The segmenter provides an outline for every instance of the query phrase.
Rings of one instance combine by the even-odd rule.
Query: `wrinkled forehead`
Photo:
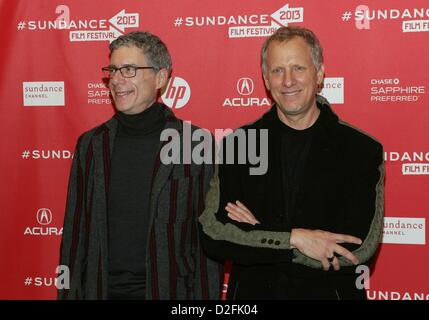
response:
[[[312,59],[312,53],[311,48],[305,40],[300,37],[294,37],[293,39],[289,39],[286,41],[274,41],[270,43],[267,49],[267,61],[274,58],[287,57],[294,57],[304,59]]]
[[[110,64],[118,64],[116,63],[124,64],[141,64],[147,62],[147,58],[145,54],[143,49],[137,47],[132,45],[124,45],[113,50],[110,56]]]

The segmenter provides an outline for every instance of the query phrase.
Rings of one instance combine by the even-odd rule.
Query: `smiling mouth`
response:
[[[302,91],[300,90],[296,90],[294,91],[286,92],[282,92],[283,95],[288,96],[293,96],[298,94]]]
[[[124,97],[132,93],[134,91],[115,91],[115,96],[118,97]]]

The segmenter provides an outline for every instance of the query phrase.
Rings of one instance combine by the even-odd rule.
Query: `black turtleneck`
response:
[[[148,233],[150,189],[154,162],[160,143],[160,134],[165,122],[162,104],[155,103],[140,114],[130,115],[119,112],[114,116],[118,121],[117,133],[115,139],[111,164],[110,191],[109,189],[108,205],[109,275],[108,281],[109,299],[143,299],[146,285],[145,277],[146,271],[146,252]]]
[[[281,215],[277,218],[281,224],[285,223],[289,226],[293,224],[294,217],[300,215],[303,205],[303,188],[302,184],[304,172],[308,158],[313,139],[321,123],[321,119],[324,115],[320,112],[319,116],[313,125],[303,130],[298,130],[288,126],[282,122],[277,118],[277,124],[281,132],[280,141],[280,146],[281,150],[280,155],[282,185],[282,202],[284,206],[284,210]]]

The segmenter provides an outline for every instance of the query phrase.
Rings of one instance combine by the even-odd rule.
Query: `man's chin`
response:
[[[131,109],[130,108],[130,106],[129,105],[117,104],[115,103],[116,110],[119,112],[127,113],[127,110]]]
[[[281,112],[286,115],[294,115],[299,114],[302,109],[303,108],[299,105],[282,105],[280,108]]]

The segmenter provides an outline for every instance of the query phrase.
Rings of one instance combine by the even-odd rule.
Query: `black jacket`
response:
[[[340,298],[363,298],[364,292],[355,288],[356,275],[354,266],[344,258],[340,258],[341,270],[337,272],[321,270],[321,263],[304,255],[296,249],[291,250],[289,242],[291,228],[319,229],[333,232],[353,235],[363,240],[362,246],[345,244],[359,259],[360,263],[368,263],[375,252],[381,240],[384,202],[383,190],[384,178],[383,146],[369,136],[339,120],[325,100],[318,97],[318,104],[321,114],[315,124],[313,139],[308,151],[301,180],[299,205],[292,209],[285,207],[282,159],[287,151],[280,148],[283,125],[278,118],[275,106],[254,123],[242,128],[247,132],[252,129],[268,129],[268,172],[263,175],[249,175],[250,164],[223,164],[218,166],[218,173],[212,178],[211,187],[206,199],[206,210],[199,219],[203,230],[204,246],[208,255],[220,260],[229,260],[233,262],[230,278],[228,298],[279,298],[283,299]],[[227,202],[237,201],[243,202],[262,224],[254,226],[236,222],[228,218],[225,208]]]

